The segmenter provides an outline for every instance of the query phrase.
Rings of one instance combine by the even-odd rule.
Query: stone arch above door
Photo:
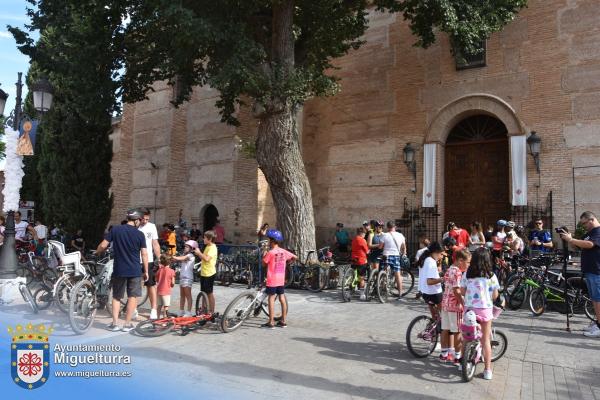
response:
[[[507,136],[524,135],[525,131],[514,110],[507,102],[496,96],[478,93],[464,96],[453,101],[442,107],[428,127],[425,137],[425,143],[437,143],[444,144],[452,128],[460,121],[470,116],[480,114],[486,114],[497,118],[504,123],[507,129]]]

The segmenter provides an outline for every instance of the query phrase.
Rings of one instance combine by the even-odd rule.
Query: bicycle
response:
[[[402,267],[400,270],[402,281],[402,292],[399,291],[396,280],[396,274],[391,271],[391,265],[385,260],[381,258],[380,265],[384,265],[387,275],[388,281],[387,285],[389,293],[390,294],[395,297],[403,297],[410,293],[414,287],[415,283],[415,279],[414,275],[410,269],[410,267]]]
[[[587,318],[593,321],[595,320],[595,313],[593,304],[587,293],[587,287],[582,277],[573,277],[565,280],[562,274],[546,270],[545,274],[545,278],[537,288],[532,289],[529,298],[529,307],[534,316],[541,316],[545,311],[547,305],[551,305],[558,311],[562,313],[568,313],[571,317],[576,309],[583,309]],[[552,282],[547,276],[552,276],[556,277],[556,281]]]
[[[30,251],[26,255],[26,262],[20,263],[15,272],[16,272],[17,276],[25,278],[27,287],[35,281],[38,281],[48,286],[52,286],[58,278],[58,275],[55,269],[49,267],[47,261],[42,257],[35,256],[35,253]]]
[[[507,295],[507,305],[509,309],[514,310],[520,309],[523,304],[528,297],[533,288],[538,288],[543,280],[543,274],[541,269],[533,266],[528,266],[523,271],[519,271],[516,275],[514,275],[508,280],[503,292]]]
[[[303,262],[297,259],[286,266],[284,286],[286,288],[292,285],[301,289],[306,289],[312,292],[319,292],[325,287],[326,281],[326,271],[318,264],[310,262],[310,256],[316,251],[310,250],[307,254],[305,261]]]
[[[406,340],[407,348],[414,357],[421,358],[429,356],[436,348],[441,332],[441,320],[439,312],[437,318],[435,319],[427,315],[421,315],[414,318],[409,324],[406,334]]]
[[[265,288],[258,287],[257,290],[249,291],[242,293],[232,300],[225,310],[221,318],[220,324],[221,330],[225,333],[233,332],[240,327],[246,320],[252,316],[257,317],[262,311],[265,315],[269,315],[267,302],[268,296]],[[289,305],[286,297],[286,305],[289,313]]]
[[[364,287],[365,301],[370,301],[371,298],[376,296],[380,303],[386,303],[388,296],[388,285],[387,272],[373,269],[369,265],[366,278],[364,276]],[[352,267],[345,271],[341,284],[342,286],[341,290],[342,302],[350,302],[359,292],[360,277],[358,273],[358,268]]]
[[[463,341],[463,354],[461,360],[461,376],[464,382],[471,381],[474,376],[477,363],[483,361],[481,339],[476,337],[474,340]],[[506,334],[492,326],[491,333],[491,346],[492,352],[491,361],[494,362],[501,358],[506,352],[508,345],[508,340]],[[502,311],[500,307],[494,307],[494,321],[499,316]],[[480,322],[479,316],[476,321]]]
[[[218,317],[218,314],[207,311],[208,301],[208,297],[205,292],[200,292],[196,299],[196,315],[187,317],[177,317],[173,316],[159,319],[142,321],[136,325],[135,330],[139,335],[147,337],[155,337],[162,336],[176,329],[181,329],[181,336],[186,336],[189,332],[202,327],[208,322],[215,322]]]

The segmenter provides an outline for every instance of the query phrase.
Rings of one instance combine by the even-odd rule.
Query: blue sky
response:
[[[0,88],[9,94],[5,111],[6,116],[14,109],[16,89],[17,73],[22,71],[24,79],[29,67],[29,58],[20,53],[12,36],[7,30],[7,25],[22,27],[28,22],[28,18],[26,14],[26,7],[30,4],[23,0],[0,0]],[[23,98],[27,92],[26,86],[23,87]]]

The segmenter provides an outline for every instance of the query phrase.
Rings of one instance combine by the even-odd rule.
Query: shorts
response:
[[[493,308],[470,308],[470,311],[471,310],[476,314],[478,321],[483,322],[485,322],[490,321],[494,319],[493,314]],[[466,308],[464,312],[468,311]]]
[[[201,291],[207,294],[212,294],[213,292],[213,288],[216,275],[215,273],[213,276],[207,277],[201,276],[200,279],[200,283]]]
[[[267,286],[265,291],[267,295],[271,296],[274,295],[283,295],[284,293],[284,286],[270,287]]]
[[[428,294],[422,293],[422,297],[425,302],[430,305],[437,305],[441,304],[443,296],[443,294],[442,293],[432,294]]]
[[[372,252],[368,254],[368,259],[369,263],[377,263],[384,262],[379,259],[382,257],[382,253]]]
[[[179,283],[180,287],[190,287],[191,289],[193,282],[193,278],[180,278],[180,279]]]
[[[388,255],[387,258],[387,263],[390,267],[392,272],[400,272],[401,270],[400,257],[402,256],[396,255]]]
[[[162,306],[168,307],[170,306],[171,295],[158,295],[159,305],[164,305]]]
[[[155,266],[154,262],[148,262],[148,276],[149,274],[148,280],[143,284],[148,287],[157,285],[156,284],[155,275],[158,270],[158,264],[155,268]],[[141,265],[142,271],[143,274],[143,264]]]
[[[585,273],[584,275],[587,286],[590,299],[594,302],[600,302],[600,275],[596,274],[589,273]]]
[[[461,332],[459,328],[462,322],[462,312],[455,312],[442,310],[441,314],[441,318],[442,330],[447,330],[452,333],[456,333]]]
[[[369,264],[365,264],[359,265],[354,264],[353,263],[352,268],[357,269],[358,273],[358,274],[360,277],[364,277],[367,275],[368,265]]]
[[[110,284],[112,291],[112,295],[115,300],[121,300],[124,296],[126,291],[128,297],[141,297],[141,289],[142,277],[124,277],[112,276]]]

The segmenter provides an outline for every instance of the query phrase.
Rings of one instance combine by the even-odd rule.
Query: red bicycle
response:
[[[212,313],[207,310],[208,298],[204,292],[200,292],[197,299],[196,306],[196,315],[184,317],[170,317],[166,318],[142,321],[136,326],[135,330],[139,335],[147,337],[155,337],[162,336],[174,330],[180,330],[182,337],[192,331],[202,327],[209,321],[214,322],[218,315],[217,313]]]

